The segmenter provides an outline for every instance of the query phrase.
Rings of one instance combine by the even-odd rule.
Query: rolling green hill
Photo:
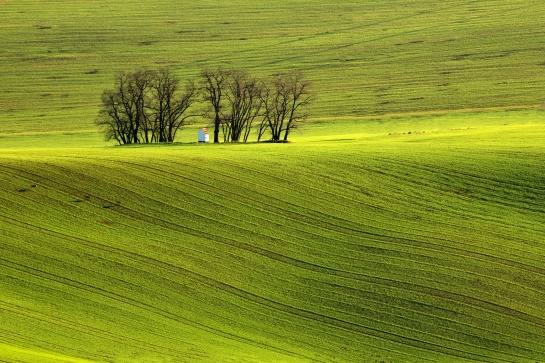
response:
[[[542,108],[544,82],[543,2],[535,0],[455,1],[445,2],[400,0],[342,1],[199,1],[0,1],[0,314],[0,362],[12,363],[283,362],[357,363],[364,362],[545,362],[545,189],[544,166],[545,125]],[[205,119],[181,131],[180,144],[115,147],[104,143],[94,124],[102,91],[111,87],[115,71],[146,67],[170,66],[182,77],[195,77],[205,66],[247,69],[258,76],[300,68],[312,81],[316,97],[310,122],[286,144],[196,145],[196,130],[209,122]]]
[[[290,144],[207,145],[189,144],[104,148],[99,141],[84,148],[55,146],[57,140],[71,138],[60,133],[38,147],[4,146],[0,160],[0,272],[0,360],[10,362],[433,362],[537,362],[545,358],[545,262],[543,258],[545,226],[544,129],[541,112],[510,112],[410,118],[369,122],[320,123]]]

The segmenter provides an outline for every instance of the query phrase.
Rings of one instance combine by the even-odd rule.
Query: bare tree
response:
[[[119,144],[159,142],[173,142],[177,132],[192,115],[188,114],[188,110],[196,100],[196,90],[193,82],[189,81],[184,91],[179,90],[179,79],[172,74],[168,69],[160,69],[159,71],[141,70],[131,73],[121,72],[116,77],[116,89],[103,91],[102,100],[102,106],[97,123],[105,129],[106,140],[114,140]]]
[[[152,129],[148,111],[147,110],[147,98],[152,80],[152,73],[146,69],[142,69],[131,73],[125,73],[126,83],[126,89],[120,88],[124,97],[128,99],[129,103],[133,105],[135,110],[133,122],[131,126],[132,143],[149,142]]]
[[[225,91],[225,96],[228,102],[229,114],[224,114],[222,118],[222,123],[225,137],[225,141],[237,142],[242,141],[246,142],[252,127],[253,121],[259,113],[262,105],[261,96],[261,88],[259,83],[256,79],[249,76],[249,74],[243,71],[230,71]]]
[[[107,141],[114,140],[119,144],[124,144],[131,143],[132,139],[129,126],[132,112],[128,113],[127,112],[120,96],[119,92],[108,90],[102,94],[102,101],[103,107],[100,111],[99,118],[96,123],[105,130],[105,138]]]
[[[106,129],[106,136],[107,140],[115,139],[119,144],[136,143],[141,142],[141,135],[147,142],[148,136],[149,117],[146,107],[146,101],[150,83],[150,73],[146,70],[140,70],[133,73],[120,72],[116,77],[116,88],[113,90],[107,90],[103,92],[102,99],[102,108],[99,114],[98,124],[102,126]]]
[[[284,141],[288,141],[288,137],[291,131],[297,128],[308,116],[303,112],[303,108],[311,102],[312,98],[309,92],[310,82],[304,78],[300,72],[291,72],[289,73],[276,75],[270,85],[265,84],[263,88],[262,99],[264,111],[263,116],[264,117],[260,127],[258,138],[259,140],[264,133],[264,129],[268,128],[274,142]]]
[[[188,81],[184,92],[180,92],[180,80],[167,69],[163,68],[156,72],[154,72],[151,90],[153,97],[150,102],[150,108],[153,112],[153,136],[152,141],[159,142],[173,142],[175,138],[177,131],[185,125],[187,120],[194,115],[186,113],[196,99],[196,89],[193,81]]]
[[[221,115],[223,106],[222,99],[225,84],[227,77],[226,72],[220,67],[216,70],[207,69],[202,71],[201,76],[203,80],[203,87],[204,99],[211,104],[214,114],[214,143],[219,143],[219,133],[221,122]]]

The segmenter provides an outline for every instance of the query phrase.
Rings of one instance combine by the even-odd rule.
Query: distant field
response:
[[[378,0],[360,1],[191,1],[0,1],[0,362],[145,363],[153,362],[258,363],[545,362],[545,112],[542,107],[545,85],[544,2],[535,0],[455,1]],[[102,90],[111,87],[115,71],[170,66],[182,77],[196,77],[205,66],[246,69],[259,76],[298,68],[312,80],[316,98],[309,123],[291,136],[293,143],[278,145],[263,143],[207,145],[196,144],[197,130],[210,122],[202,118],[180,132],[177,144],[115,147],[105,142],[94,125]]]
[[[206,145],[190,144],[120,147],[104,147],[101,139],[61,133],[4,136],[0,153],[0,360],[7,362],[269,362],[539,362],[545,357],[545,244],[545,192],[544,167],[545,125],[542,112],[524,111],[376,119],[363,124],[349,120],[318,122],[290,144]]]
[[[111,86],[113,74],[119,70],[129,70],[141,66],[172,66],[182,77],[195,77],[203,67],[225,66],[246,69],[260,75],[299,68],[313,80],[317,99],[312,114],[317,117],[354,116],[432,110],[522,106],[534,106],[543,103],[545,60],[543,25],[544,2],[537,0],[511,0],[489,1],[456,0],[447,2],[399,0],[349,1],[241,1],[100,1],[0,1],[0,132],[92,129],[101,92]]]

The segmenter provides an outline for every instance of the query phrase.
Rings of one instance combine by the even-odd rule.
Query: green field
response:
[[[313,81],[317,100],[312,114],[318,117],[347,116],[366,116],[375,114],[454,109],[533,106],[543,104],[545,57],[542,23],[545,4],[539,0],[455,0],[441,3],[429,0],[381,0],[333,2],[321,0],[253,1],[251,6],[243,0],[183,2],[173,1],[55,1],[1,0],[0,5],[0,110],[2,131],[84,130],[93,128],[102,91],[112,86],[114,72],[142,67],[172,66],[182,77],[196,77],[203,68],[221,66],[249,70],[259,76],[298,68]]]
[[[190,144],[120,147],[103,147],[99,138],[79,148],[82,138],[63,134],[25,135],[1,149],[0,169],[1,187],[1,333],[0,357],[5,361],[76,361],[83,358],[98,362],[218,362],[406,362],[436,361],[535,362],[545,357],[545,263],[543,259],[545,224],[545,183],[543,179],[545,128],[541,111],[526,111],[385,119],[362,122],[317,123],[291,144],[206,145]],[[18,146],[26,137],[31,147]]]
[[[28,363],[233,362],[258,363],[545,362],[545,114],[542,107],[544,85],[543,2],[515,0],[434,2],[430,1],[254,1],[252,6],[240,0],[181,4],[173,1],[0,1],[0,351],[0,362]],[[183,77],[194,77],[205,67],[236,67],[261,75],[300,68],[312,81],[316,98],[309,122],[285,144],[260,143],[204,145],[196,143],[197,129],[210,124],[204,118],[180,132],[179,142],[166,145],[135,145],[116,147],[104,141],[94,124],[103,90],[112,86],[115,71],[168,65]]]

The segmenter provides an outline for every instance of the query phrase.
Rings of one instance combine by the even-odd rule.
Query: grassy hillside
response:
[[[354,121],[320,122],[304,135],[295,135],[293,144],[206,145],[190,144],[138,147],[103,147],[99,140],[77,148],[81,135],[26,135],[29,144],[5,141],[0,158],[0,360],[8,362],[286,362],[537,362],[545,357],[545,263],[543,259],[545,226],[544,123],[539,112],[508,112],[373,120],[363,124]]]
[[[542,21],[545,3],[536,0],[454,1],[375,0],[367,1],[198,1],[0,1],[0,299],[0,362],[114,362],[278,362],[358,363],[363,362],[543,362],[545,358],[545,208],[543,92],[545,58]],[[102,91],[111,87],[114,72],[142,67],[170,66],[182,77],[196,77],[204,67],[244,68],[260,76],[299,68],[312,80],[316,96],[310,125],[292,136],[292,144],[196,145],[196,131],[207,119],[182,131],[177,144],[121,147],[106,146],[93,124]]]
[[[111,86],[114,72],[142,66],[172,66],[182,77],[195,77],[205,67],[225,66],[246,69],[260,75],[299,68],[313,80],[317,100],[313,114],[318,117],[365,115],[433,110],[540,105],[543,101],[545,55],[542,26],[545,4],[538,0],[509,0],[487,1],[458,0],[440,3],[431,0],[309,1],[216,1],[68,1],[5,0],[0,2],[0,132],[92,129],[101,92]]]

